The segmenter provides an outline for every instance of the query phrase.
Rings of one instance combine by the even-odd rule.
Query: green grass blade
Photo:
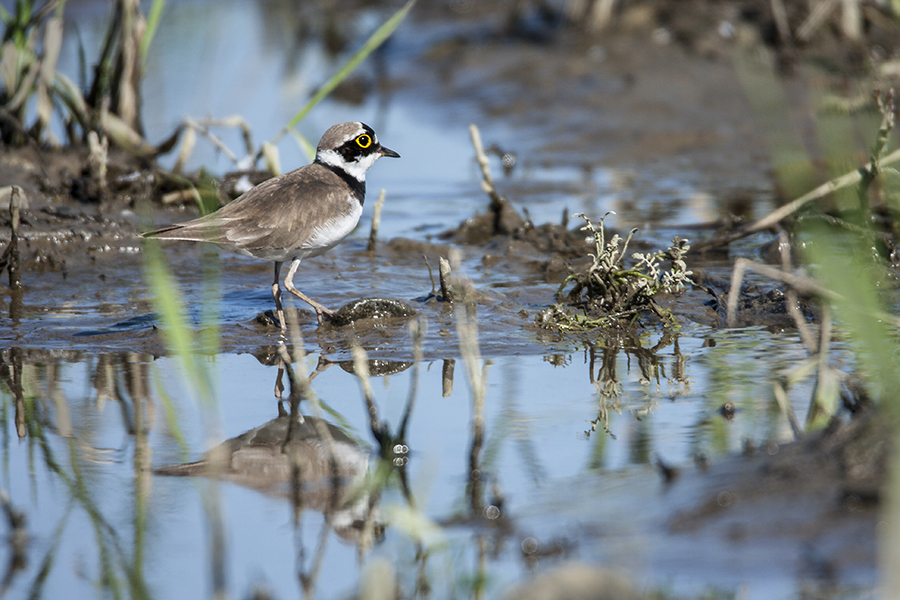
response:
[[[146,20],[146,28],[140,42],[140,57],[142,68],[146,67],[148,57],[149,49],[158,27],[165,4],[165,0],[155,0],[152,4]]]
[[[288,123],[284,128],[271,142],[273,145],[296,126],[309,112],[313,108],[332,91],[390,36],[406,16],[417,0],[409,0],[405,5],[372,34],[362,47],[348,60],[346,64],[321,87],[306,104]]]
[[[864,241],[830,231],[819,223],[805,228],[803,232],[815,242],[806,246],[805,253],[817,276],[825,286],[838,294],[833,301],[837,318],[843,323],[854,345],[871,397],[885,402],[887,408],[897,411],[896,390],[900,388],[900,371],[898,367],[898,347],[890,326],[880,316],[891,312],[885,305],[879,291],[885,284],[876,280],[877,265],[871,263],[871,250]]]
[[[187,323],[186,314],[186,305],[172,277],[165,267],[158,244],[155,240],[149,239],[144,243],[145,271],[153,293],[154,306],[161,320],[163,335],[166,345],[179,359],[184,374],[201,402],[210,403],[213,397],[213,389],[210,372],[206,365],[197,358],[193,344],[193,334]]]

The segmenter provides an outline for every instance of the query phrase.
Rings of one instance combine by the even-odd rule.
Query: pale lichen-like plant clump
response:
[[[668,250],[649,253],[635,253],[630,256],[637,262],[631,267],[623,266],[628,245],[637,230],[633,229],[624,240],[616,233],[607,241],[604,226],[608,212],[596,226],[585,214],[578,213],[587,222],[581,229],[588,232],[595,251],[589,254],[592,261],[586,271],[570,272],[557,291],[557,303],[538,314],[535,321],[540,325],[563,330],[585,330],[608,326],[622,320],[632,320],[644,312],[651,312],[670,324],[675,323],[672,314],[658,305],[654,298],[660,294],[677,294],[683,291],[692,273],[687,267],[684,257],[690,248],[687,240],[676,237]],[[567,294],[563,292],[570,283],[574,284]],[[662,267],[665,261],[672,263],[669,269]]]

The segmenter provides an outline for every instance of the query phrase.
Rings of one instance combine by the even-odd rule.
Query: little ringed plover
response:
[[[372,129],[361,122],[348,122],[333,126],[325,132],[318,144],[314,163],[263,182],[215,212],[199,218],[146,233],[142,237],[191,241],[211,242],[231,251],[274,262],[274,279],[272,290],[280,326],[286,329],[279,280],[282,263],[292,261],[283,284],[287,290],[314,307],[319,323],[335,312],[310,298],[295,288],[293,279],[302,259],[317,256],[333,248],[355,228],[361,216],[365,197],[365,173],[380,156],[399,157],[398,153],[381,145]]]

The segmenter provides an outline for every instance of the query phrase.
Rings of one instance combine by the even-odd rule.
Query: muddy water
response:
[[[268,589],[273,597],[347,597],[380,558],[390,563],[405,594],[441,598],[500,595],[513,584],[571,561],[620,569],[636,588],[692,596],[715,589],[752,598],[793,598],[799,589],[870,590],[874,581],[874,514],[809,491],[760,503],[737,486],[762,468],[726,458],[754,446],[768,457],[793,436],[786,414],[772,399],[772,380],[806,356],[794,332],[762,329],[723,330],[699,289],[680,299],[680,330],[671,338],[651,324],[635,339],[563,336],[530,326],[535,313],[552,301],[560,277],[547,275],[533,249],[512,256],[499,245],[463,246],[459,270],[477,289],[479,369],[486,378],[483,409],[475,406],[450,307],[426,298],[433,287],[423,253],[434,269],[451,246],[436,236],[486,206],[468,135],[468,123],[479,123],[485,142],[517,157],[509,176],[494,162],[500,189],[537,224],[582,210],[595,217],[616,209],[615,228],[639,226],[650,245],[666,244],[682,225],[714,220],[739,205],[752,217],[768,210],[770,185],[737,87],[723,63],[679,60],[675,52],[583,55],[564,44],[545,46],[482,35],[496,23],[410,21],[362,76],[363,99],[327,102],[299,127],[311,141],[329,124],[353,118],[368,121],[403,160],[378,162],[369,174],[370,200],[381,187],[388,189],[380,243],[373,253],[364,250],[371,208],[357,232],[337,249],[304,265],[295,282],[331,308],[368,295],[400,298],[413,303],[423,319],[422,361],[414,367],[412,338],[405,323],[365,330],[316,327],[313,314],[300,305],[305,370],[318,370],[311,386],[322,408],[303,402],[290,448],[305,460],[299,475],[282,461],[291,406],[276,400],[278,331],[257,321],[270,307],[270,265],[185,244],[164,244],[163,255],[187,301],[189,323],[199,332],[208,310],[217,315],[218,344],[187,368],[167,349],[155,315],[138,242],[128,235],[57,244],[51,266],[30,265],[21,295],[4,289],[3,364],[3,475],[12,505],[27,517],[26,565],[10,577],[9,597],[91,596],[98,587],[154,597],[203,597],[219,585],[233,598]],[[183,115],[244,115],[258,140],[272,137],[345,53],[330,55],[317,35],[295,37],[303,28],[273,4],[182,2],[168,6],[144,90],[148,137],[162,138]],[[231,466],[219,482],[152,471],[200,459],[213,445],[244,436],[228,445]],[[371,408],[349,363],[354,340],[375,360],[396,362],[389,375],[376,376]],[[340,444],[344,479],[333,489],[321,475],[324,443],[315,423],[324,424]],[[393,436],[401,447],[388,480],[353,487],[378,468],[379,447]],[[208,146],[199,145],[191,164],[226,171],[230,164]],[[703,527],[701,506],[728,507],[739,496],[741,511]],[[802,423],[811,385],[803,381],[790,390],[789,405]],[[78,24],[89,39],[102,31],[102,14],[87,7]],[[372,10],[353,14],[353,31],[369,31],[381,16]],[[280,144],[284,167],[306,162],[292,141]],[[683,475],[667,486],[653,465],[675,466]],[[160,223],[191,217],[190,208],[155,213]],[[698,265],[726,276],[730,260],[706,260]],[[190,382],[206,371],[213,389],[206,397]],[[555,71],[547,53],[578,56]],[[0,544],[0,566],[15,557],[11,546]],[[755,256],[760,240],[750,240],[738,252]],[[676,66],[679,78],[653,82]],[[709,102],[707,90],[717,89],[721,105]],[[87,216],[73,227],[97,227]],[[709,477],[696,464],[713,463]],[[836,360],[850,361],[837,345]]]

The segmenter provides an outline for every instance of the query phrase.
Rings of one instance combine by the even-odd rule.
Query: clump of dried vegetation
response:
[[[138,0],[116,0],[101,51],[93,68],[87,69],[84,48],[79,48],[82,80],[77,83],[56,69],[63,43],[63,18],[65,2],[49,2],[37,10],[31,0],[17,0],[11,13],[0,7],[4,29],[0,53],[0,137],[4,143],[16,146],[28,143],[59,145],[49,125],[55,111],[66,134],[65,144],[78,145],[89,143],[92,132],[106,143],[106,139],[139,158],[149,158],[170,150],[178,135],[177,130],[167,141],[155,146],[144,140],[141,121],[140,89],[146,57],[158,24],[163,2],[156,0],[152,3],[149,20],[144,18]],[[93,76],[89,81],[85,74],[90,71]],[[28,118],[33,106],[34,118]]]
[[[637,230],[633,229],[624,240],[616,233],[607,241],[604,225],[608,212],[597,226],[584,214],[576,214],[587,223],[580,230],[589,232],[594,252],[589,254],[592,261],[585,271],[571,271],[557,290],[557,303],[538,313],[535,320],[540,326],[567,331],[581,331],[604,327],[623,322],[632,322],[643,313],[652,313],[669,325],[675,325],[674,317],[670,311],[661,307],[655,299],[660,294],[680,294],[690,282],[691,271],[687,267],[684,257],[690,248],[688,240],[675,237],[670,248],[649,253],[635,253],[630,256],[635,263],[627,267],[624,261],[629,243]],[[666,270],[662,265],[668,261],[671,266]],[[564,289],[573,284],[567,293]]]

